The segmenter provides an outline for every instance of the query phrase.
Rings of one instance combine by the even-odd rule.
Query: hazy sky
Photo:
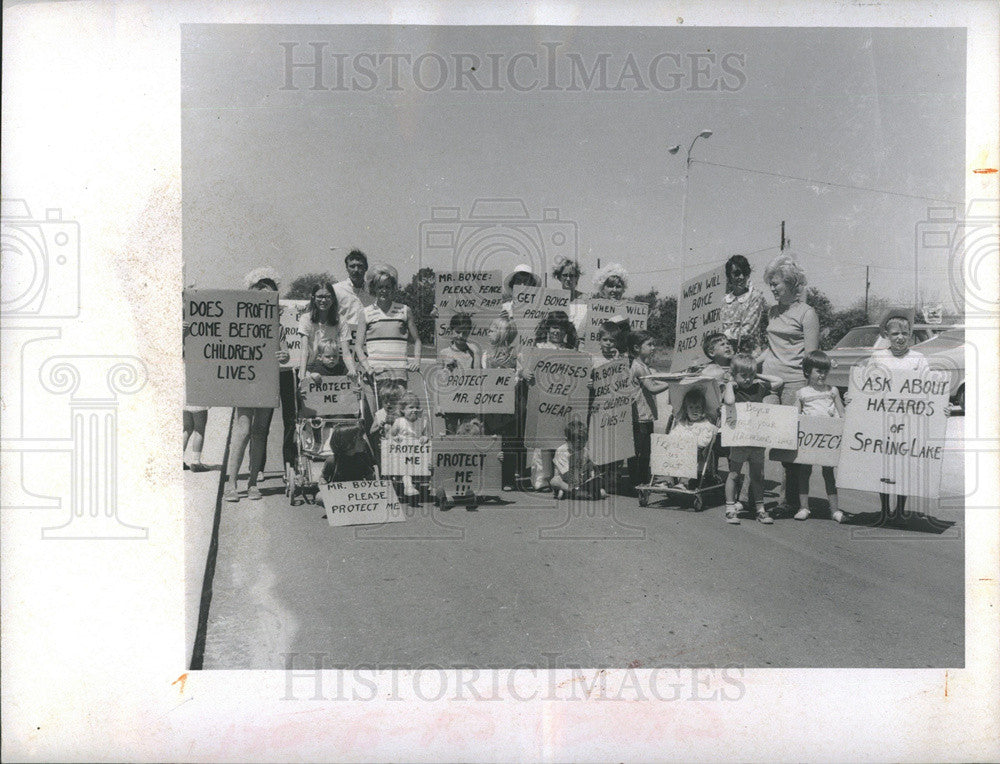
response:
[[[778,249],[780,220],[811,281],[842,307],[864,296],[864,265],[872,265],[872,293],[896,299],[912,299],[915,232],[931,208],[962,207],[965,122],[965,30],[877,29],[190,26],[184,28],[182,60],[183,221],[186,282],[206,287],[237,286],[243,273],[258,264],[273,264],[286,278],[321,269],[343,274],[343,256],[352,246],[396,265],[405,279],[424,263],[440,270],[457,262],[504,270],[530,256],[537,267],[558,252],[578,253],[587,290],[597,262],[621,261],[632,274],[629,294],[653,287],[672,295],[681,281],[735,253],[747,254],[759,272]],[[501,197],[522,200],[529,220],[493,221],[487,231],[468,220],[475,199]],[[946,256],[927,249],[921,256],[921,288],[950,303]],[[685,257],[681,250],[686,147],[703,128],[715,134],[695,144],[688,190]],[[456,218],[432,227],[437,238],[420,237],[433,207],[460,208]],[[311,69],[292,70],[292,89],[286,89],[288,49],[297,63],[322,55],[321,83]],[[558,222],[542,221],[546,209],[558,211]]]

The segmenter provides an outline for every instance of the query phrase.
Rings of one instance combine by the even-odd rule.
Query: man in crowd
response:
[[[359,315],[362,309],[374,302],[374,298],[365,287],[365,275],[368,269],[368,261],[366,255],[361,251],[356,249],[350,251],[345,259],[345,264],[348,278],[334,284],[334,289],[339,309],[339,322],[343,332],[348,332],[353,350],[353,336],[356,330]]]

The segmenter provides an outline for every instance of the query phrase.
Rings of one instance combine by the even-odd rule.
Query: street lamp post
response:
[[[682,202],[682,229],[681,233],[682,257],[682,270],[686,261],[686,212],[689,180],[691,163],[692,161],[691,156],[692,150],[696,142],[699,138],[703,138],[707,139],[713,135],[713,131],[706,129],[697,134],[692,141],[687,150],[685,169],[684,191]],[[668,149],[668,153],[676,155],[680,149],[680,145],[674,145]]]

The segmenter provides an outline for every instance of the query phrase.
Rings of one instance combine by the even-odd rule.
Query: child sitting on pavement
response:
[[[553,459],[554,469],[551,485],[556,499],[565,499],[584,498],[589,499],[606,498],[607,494],[587,449],[588,431],[587,425],[579,419],[573,418],[567,424],[564,431],[566,441],[557,448]]]

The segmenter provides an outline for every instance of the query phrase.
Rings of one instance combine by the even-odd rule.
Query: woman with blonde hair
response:
[[[805,302],[806,275],[792,254],[786,252],[773,259],[765,268],[764,279],[777,303],[769,308],[767,313],[766,348],[756,357],[762,373],[780,378],[783,383],[780,401],[782,405],[796,405],[798,392],[807,384],[801,367],[807,354],[819,349],[820,328],[817,313]],[[778,509],[779,513],[798,512],[799,494],[796,465],[783,462],[785,474],[785,501]]]
[[[597,271],[593,280],[595,290],[594,297],[606,299],[623,300],[628,281],[628,274],[625,268],[619,263],[610,263]]]

